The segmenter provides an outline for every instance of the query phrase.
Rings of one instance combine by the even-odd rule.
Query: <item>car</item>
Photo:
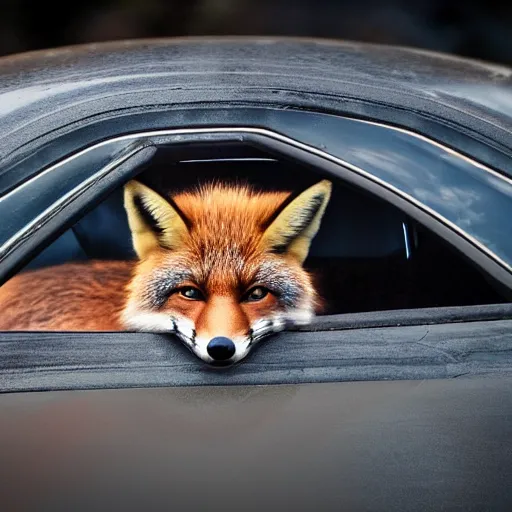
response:
[[[326,40],[253,37],[138,40],[67,47],[0,58],[0,219],[0,284],[20,272],[76,260],[133,258],[133,250],[122,205],[122,185],[135,176],[156,190],[184,187],[203,179],[243,179],[270,189],[302,188],[326,176],[334,183],[332,198],[306,264],[314,272],[328,308],[307,327],[297,327],[266,339],[241,364],[221,370],[207,366],[170,335],[134,332],[0,332],[0,404],[1,500],[3,509],[196,509],[445,510],[511,510],[512,506],[512,204],[512,69],[493,64],[414,49]]]

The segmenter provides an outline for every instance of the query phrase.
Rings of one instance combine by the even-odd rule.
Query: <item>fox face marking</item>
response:
[[[318,301],[310,276],[302,267],[330,197],[331,183],[323,180],[290,201],[286,192],[259,193],[247,187],[217,185],[201,186],[197,191],[178,194],[167,200],[136,180],[125,185],[125,204],[134,247],[139,258],[133,277],[128,286],[128,299],[122,314],[122,322],[129,329],[175,333],[187,347],[201,359],[209,364],[230,365],[243,359],[254,345],[267,335],[282,330],[289,324],[309,323],[314,314]]]

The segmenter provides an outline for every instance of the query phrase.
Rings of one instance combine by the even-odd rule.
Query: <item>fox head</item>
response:
[[[284,329],[288,324],[310,323],[318,303],[311,277],[302,266],[313,238],[316,234],[331,194],[331,182],[323,180],[295,197],[285,192],[257,192],[248,187],[213,184],[205,185],[192,192],[183,192],[166,199],[138,181],[131,181],[125,186],[124,199],[134,247],[139,259],[128,287],[128,298],[121,320],[128,329],[174,333],[202,360],[212,365],[225,366],[238,362],[248,354],[252,346],[264,336]]]

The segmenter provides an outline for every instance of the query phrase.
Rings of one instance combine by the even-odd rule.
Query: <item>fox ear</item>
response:
[[[324,180],[306,190],[288,204],[278,215],[263,234],[262,242],[268,250],[289,255],[302,264],[307,257],[312,239],[317,234],[321,220],[330,198],[332,186],[331,182]]]
[[[132,180],[124,186],[124,204],[128,219],[129,226],[132,234],[133,245],[137,254],[141,259],[157,248],[174,249],[179,247],[188,232],[188,228],[180,214],[168,201],[152,190],[139,182]]]

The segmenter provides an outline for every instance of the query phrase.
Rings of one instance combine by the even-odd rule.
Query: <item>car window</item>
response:
[[[315,277],[315,284],[325,304],[319,314],[326,315],[370,311],[447,306],[456,306],[499,303],[507,300],[472,263],[429,230],[392,205],[341,180],[334,180],[332,195],[318,233],[313,241],[305,266]],[[163,196],[213,181],[248,184],[260,190],[303,190],[320,179],[313,169],[268,156],[264,158],[192,159],[170,162],[164,158],[157,159],[136,178]],[[123,191],[120,187],[99,205],[84,216],[29,263],[21,272],[25,272],[68,262],[99,260],[132,260],[136,258],[123,202]]]

